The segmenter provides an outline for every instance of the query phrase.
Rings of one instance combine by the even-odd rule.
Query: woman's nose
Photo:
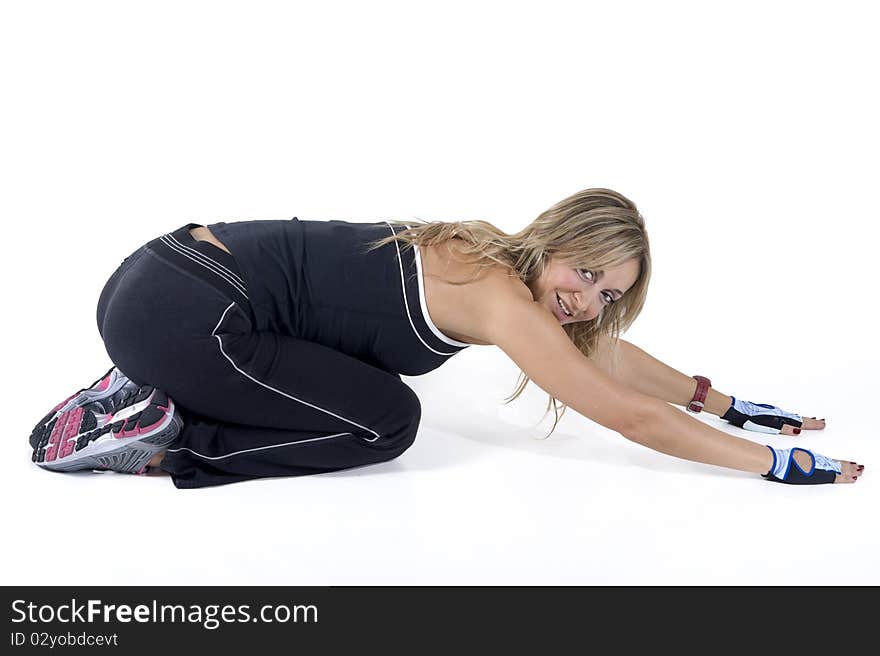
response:
[[[572,296],[575,300],[577,311],[576,315],[580,320],[589,321],[595,319],[601,312],[601,300],[597,298],[591,298],[589,295],[576,293]]]

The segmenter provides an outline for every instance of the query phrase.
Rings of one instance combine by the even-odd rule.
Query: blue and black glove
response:
[[[783,426],[788,425],[799,430],[791,432],[797,433],[802,428],[804,417],[798,414],[787,412],[773,405],[767,404],[758,404],[731,397],[733,401],[731,405],[721,418],[743,429],[759,432],[774,434],[781,434]]]
[[[766,474],[761,475],[766,479],[776,482],[801,485],[834,483],[837,476],[842,473],[842,466],[840,462],[799,447],[787,449],[778,449],[767,445],[773,454],[774,459],[773,466]],[[795,458],[796,451],[808,454],[812,465],[806,470],[802,468]]]

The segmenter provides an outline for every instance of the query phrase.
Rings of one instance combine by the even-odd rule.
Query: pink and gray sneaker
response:
[[[30,438],[30,444],[33,449],[32,461],[42,468],[64,472],[87,469],[110,470],[129,473],[145,474],[150,459],[176,439],[183,423],[173,401],[162,391],[150,385],[138,385],[132,381],[115,366],[89,388],[84,388],[53,408],[35,427]]]

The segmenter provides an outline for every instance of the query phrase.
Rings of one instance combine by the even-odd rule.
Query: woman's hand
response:
[[[734,400],[730,407],[721,417],[733,424],[746,430],[774,434],[797,435],[803,430],[825,429],[825,419],[806,418],[794,413],[790,413],[770,404],[758,404],[730,397]]]
[[[773,454],[773,464],[771,468],[763,477],[774,482],[803,485],[830,483],[855,483],[864,471],[864,466],[852,461],[838,460],[828,458],[820,454],[798,447],[787,449],[779,449],[766,445]]]

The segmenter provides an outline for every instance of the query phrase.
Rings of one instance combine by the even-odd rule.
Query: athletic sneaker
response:
[[[33,450],[32,461],[43,468],[64,472],[87,469],[108,469],[121,472],[144,474],[151,458],[175,440],[183,424],[175,405],[167,394],[153,386],[136,384],[117,368],[113,367],[89,388],[84,388],[53,408],[35,427],[29,440]]]

